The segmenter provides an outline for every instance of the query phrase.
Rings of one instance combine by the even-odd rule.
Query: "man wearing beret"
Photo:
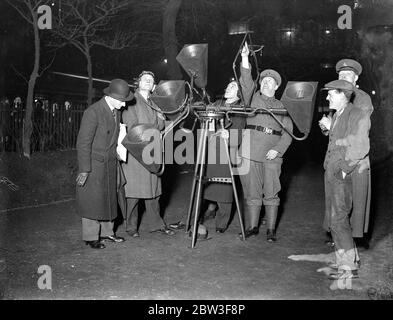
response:
[[[113,79],[108,87],[104,89],[105,96],[84,111],[77,139],[77,153],[79,169],[79,173],[76,180],[77,184],[76,196],[78,213],[82,218],[82,236],[87,245],[94,249],[102,249],[106,246],[100,241],[108,241],[116,243],[123,242],[123,238],[116,236],[113,231],[113,221],[117,216],[117,183],[118,163],[116,150],[119,133],[120,116],[119,109],[125,105],[125,101],[133,100],[133,94],[130,90],[127,82],[121,79]]]
[[[257,113],[256,115],[248,118],[239,153],[244,165],[250,168],[248,173],[240,176],[245,198],[245,220],[246,230],[245,234],[246,238],[257,235],[259,231],[259,218],[262,205],[265,205],[265,215],[267,223],[267,241],[272,242],[276,241],[276,223],[278,208],[280,201],[278,194],[281,189],[280,176],[283,156],[292,141],[291,137],[277,122],[270,114]],[[253,94],[255,84],[251,75],[251,66],[249,62],[249,50],[246,42],[242,50],[241,75],[240,82],[246,104],[250,103],[250,108],[283,109],[283,104],[275,98],[275,92],[281,84],[281,77],[276,71],[269,69],[263,71],[260,76],[260,89]],[[278,116],[288,130],[292,131],[293,127],[292,120],[287,116]]]
[[[336,72],[338,73],[339,79],[348,81],[352,83],[354,87],[354,93],[353,106],[362,109],[369,117],[363,120],[359,128],[357,135],[346,137],[338,142],[348,146],[347,151],[347,158],[357,163],[357,167],[352,176],[352,187],[353,207],[350,220],[351,224],[353,237],[361,238],[368,232],[370,208],[371,189],[370,174],[370,162],[368,154],[369,136],[369,132],[371,124],[370,117],[373,110],[373,106],[369,95],[356,87],[357,80],[362,72],[362,67],[360,63],[352,59],[342,59],[336,63]],[[334,245],[330,238],[326,244]],[[321,126],[323,130],[327,128]]]
[[[347,156],[348,147],[339,142],[346,137],[357,134],[360,126],[368,117],[367,113],[359,108],[354,107],[350,102],[355,89],[352,83],[344,80],[335,80],[326,84],[323,90],[328,90],[327,100],[329,101],[329,108],[336,111],[332,119],[331,125],[329,129],[329,142],[324,162],[325,176],[325,217],[324,226],[326,230],[331,232],[335,247],[336,264],[332,266],[336,271],[328,277],[333,280],[348,279],[358,277],[357,272],[359,259],[357,251],[352,235],[352,230],[350,222],[350,215],[352,208],[352,187],[354,171],[358,169],[357,165],[351,160]],[[361,147],[369,150],[369,143]]]

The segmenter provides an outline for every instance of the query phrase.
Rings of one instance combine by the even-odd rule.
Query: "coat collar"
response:
[[[258,94],[261,99],[267,102],[272,102],[276,100],[275,96],[271,97],[269,97],[265,95],[259,90],[258,89]]]

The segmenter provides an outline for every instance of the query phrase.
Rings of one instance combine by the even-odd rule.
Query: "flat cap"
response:
[[[345,80],[334,80],[324,85],[324,88],[321,90],[336,90],[338,89],[348,91],[354,91],[355,89],[355,88],[352,83],[349,82]]]
[[[360,75],[362,71],[362,67],[360,63],[355,60],[351,59],[343,59],[339,61],[338,61],[336,65],[336,72],[339,73],[340,71],[349,70],[350,70],[356,73],[354,74]]]
[[[264,77],[269,77],[273,78],[276,82],[279,87],[281,84],[281,78],[280,74],[276,71],[271,69],[266,69],[262,71],[260,75],[260,80],[261,82]]]

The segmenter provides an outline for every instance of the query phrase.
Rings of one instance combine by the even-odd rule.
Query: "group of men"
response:
[[[127,161],[120,163],[118,159],[117,148],[121,121],[129,128],[138,123],[150,124],[159,130],[164,128],[164,116],[158,112],[159,108],[149,97],[155,86],[154,73],[145,70],[140,75],[138,80],[139,84],[135,94],[132,93],[127,82],[121,79],[114,79],[104,91],[105,96],[85,110],[78,135],[77,142],[77,148],[79,171],[77,178],[77,196],[78,212],[82,219],[82,237],[86,244],[95,249],[105,249],[104,241],[119,243],[124,242],[124,238],[116,236],[114,232],[114,221],[117,217],[119,204],[123,212],[127,232],[130,237],[139,237],[138,226],[138,203],[144,200],[147,213],[155,218],[151,232],[158,232],[168,235],[175,235],[174,231],[167,227],[160,214],[159,200],[161,193],[161,182],[158,176],[150,172],[135,159],[132,155],[128,154]],[[137,102],[122,112],[118,111],[133,99]]]
[[[79,172],[77,179],[77,195],[78,211],[82,219],[83,240],[92,248],[101,249],[105,247],[103,240],[119,243],[125,240],[113,233],[113,221],[117,215],[117,195],[122,185],[120,176],[124,177],[126,204],[125,213],[126,231],[130,237],[139,237],[138,226],[138,204],[143,198],[147,212],[154,220],[152,231],[156,231],[166,235],[173,235],[175,230],[185,227],[183,221],[167,226],[160,215],[159,198],[161,194],[161,182],[158,176],[150,172],[129,153],[126,161],[120,165],[116,151],[121,114],[118,110],[135,97],[136,102],[122,112],[122,122],[129,128],[140,123],[150,124],[160,131],[164,128],[164,117],[149,96],[154,89],[154,74],[143,71],[139,77],[139,86],[134,95],[125,81],[120,79],[112,80],[108,88],[104,90],[105,96],[86,110],[83,117],[77,141]],[[326,208],[323,227],[332,234],[330,243],[335,247],[336,261],[331,279],[356,278],[360,260],[353,237],[362,237],[367,232],[370,200],[370,179],[369,142],[370,116],[373,110],[370,97],[355,86],[362,71],[361,65],[355,60],[343,59],[337,63],[336,68],[339,78],[326,84],[323,89],[328,91],[329,108],[336,111],[333,117],[323,117],[319,123],[324,133],[330,137],[324,163]],[[263,205],[265,213],[264,222],[267,226],[267,241],[276,242],[276,223],[279,204],[280,178],[283,157],[292,141],[293,122],[289,116],[278,116],[285,129],[269,114],[259,113],[247,118],[238,155],[245,166],[249,168],[248,173],[240,176],[244,197],[245,238],[259,234],[259,221]],[[255,83],[252,78],[247,42],[242,49],[241,73],[240,84],[245,101],[251,108],[280,109],[285,107],[274,96],[282,81],[278,72],[267,68],[259,76],[259,90],[254,90]],[[223,232],[226,226],[220,226],[217,231]]]

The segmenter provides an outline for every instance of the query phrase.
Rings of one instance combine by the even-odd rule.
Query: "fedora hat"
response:
[[[112,79],[108,87],[103,90],[104,93],[109,96],[115,99],[123,102],[133,100],[134,96],[127,82],[121,79]]]

